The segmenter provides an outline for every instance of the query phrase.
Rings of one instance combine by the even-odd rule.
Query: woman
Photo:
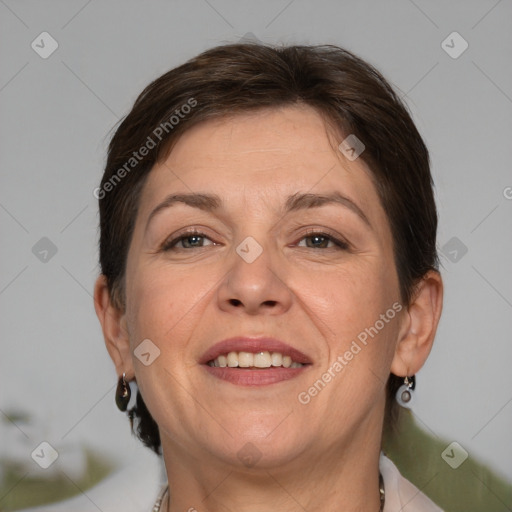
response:
[[[441,312],[443,289],[436,252],[437,217],[427,150],[404,105],[378,71],[350,53],[334,46],[275,48],[252,43],[216,47],[159,77],[143,91],[113,137],[101,186],[96,191],[100,208],[100,259],[102,273],[95,285],[95,307],[119,380],[115,402],[127,411],[143,443],[163,456],[168,482],[153,510],[320,511],[432,511],[440,509],[399,474],[394,464],[381,453],[382,429],[396,420],[397,408],[410,405],[416,374],[430,353]],[[137,383],[136,406],[129,409],[130,383]]]

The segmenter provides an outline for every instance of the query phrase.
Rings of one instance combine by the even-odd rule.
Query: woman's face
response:
[[[400,327],[398,280],[394,263],[390,228],[368,170],[360,158],[351,161],[335,148],[342,140],[330,139],[321,116],[310,107],[287,107],[205,122],[185,132],[166,160],[154,167],[144,187],[127,261],[125,325],[132,354],[131,361],[125,361],[128,376],[132,370],[148,407],[159,426],[164,449],[237,465],[257,460],[261,468],[302,459],[312,461],[328,450],[355,442],[370,442],[381,428],[386,384]],[[203,361],[210,349],[219,342],[232,337],[277,339],[305,355],[310,363],[298,368],[213,368]],[[283,352],[288,351],[262,341],[262,345],[225,345],[220,352]],[[176,194],[189,196],[189,204],[168,199]],[[214,196],[219,200],[198,201],[196,194]],[[342,198],[328,201],[314,200],[314,196]],[[270,361],[265,353],[257,359],[264,365]],[[229,360],[242,362],[247,356],[243,354]],[[188,230],[199,232],[180,239]]]

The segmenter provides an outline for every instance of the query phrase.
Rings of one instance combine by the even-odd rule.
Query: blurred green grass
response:
[[[403,475],[446,512],[512,512],[512,483],[508,482],[493,471],[490,467],[474,458],[471,454],[457,469],[453,469],[442,459],[441,454],[450,443],[457,439],[443,440],[431,435],[419,427],[410,411],[402,410],[395,430],[385,429],[383,439],[383,451],[395,464]]]
[[[114,464],[100,454],[93,450],[85,448],[84,452],[86,457],[86,470],[81,478],[72,482],[63,472],[58,476],[43,479],[31,476],[27,469],[19,466],[9,461],[0,460],[4,474],[4,479],[0,489],[0,512],[9,512],[31,507],[44,505],[71,498],[92,487],[109,475],[115,468]]]

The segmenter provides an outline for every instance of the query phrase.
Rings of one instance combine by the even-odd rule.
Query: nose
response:
[[[230,260],[229,266],[226,274],[218,289],[218,302],[220,309],[226,312],[253,315],[263,314],[276,315],[286,312],[292,304],[293,293],[284,281],[286,277],[283,271],[283,266],[278,264],[276,255],[272,255],[270,248],[263,248],[262,252],[255,260],[245,259],[236,252]]]

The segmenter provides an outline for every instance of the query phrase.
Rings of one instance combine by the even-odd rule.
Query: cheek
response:
[[[180,340],[187,339],[190,335],[191,323],[186,319],[195,316],[195,311],[200,305],[201,300],[206,300],[206,295],[213,285],[201,271],[187,269],[178,271],[161,265],[146,265],[138,268],[129,281],[130,285],[127,289],[127,314],[130,324],[130,338],[133,345],[137,340],[148,338],[164,350],[170,343],[173,347],[173,353],[177,355],[180,351]]]
[[[297,282],[301,281],[300,286],[296,288],[301,290],[302,300],[314,307],[316,312],[331,325],[337,326],[334,334],[340,334],[343,339],[348,335],[354,335],[364,328],[374,324],[381,314],[391,307],[397,296],[397,287],[392,278],[393,273],[379,264],[375,265],[372,261],[365,261],[342,268],[305,275],[297,276]]]
[[[343,377],[335,380],[334,388],[343,388],[347,396],[360,401],[362,389],[368,390],[368,377],[379,376],[371,380],[376,387],[375,392],[380,388],[379,382],[385,382],[389,374],[389,369],[398,332],[398,316],[395,308],[400,306],[397,301],[398,291],[393,269],[382,264],[382,258],[372,257],[334,271],[318,274],[314,278],[301,276],[308,286],[302,288],[302,298],[310,307],[318,318],[317,325],[325,334],[327,355],[326,368],[330,368],[336,360],[339,364],[337,368]],[[336,400],[338,393],[328,399]],[[349,398],[338,399],[343,401]]]

